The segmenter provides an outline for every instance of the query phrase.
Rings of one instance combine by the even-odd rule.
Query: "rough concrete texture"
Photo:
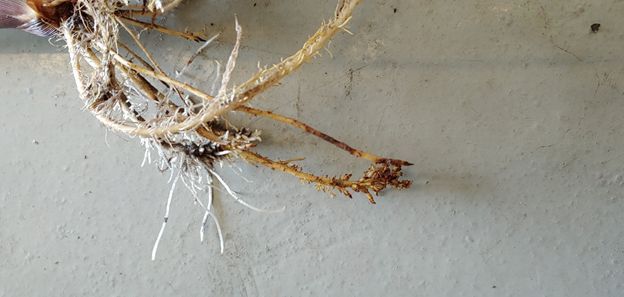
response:
[[[340,35],[330,46],[333,58],[326,54],[254,102],[258,106],[296,116],[353,145],[388,156],[406,159],[416,164],[406,172],[416,182],[410,191],[386,191],[376,207],[363,199],[331,198],[288,176],[241,164],[246,182],[228,168],[219,169],[233,187],[255,204],[271,207],[286,206],[284,214],[257,214],[222,196],[216,205],[226,234],[226,253],[220,256],[214,228],[209,229],[208,242],[200,245],[198,231],[202,213],[183,189],[178,190],[168,227],[156,261],[150,261],[151,248],[160,226],[168,189],[167,176],[150,167],[139,168],[144,153],[135,141],[108,133],[81,109],[62,46],[16,31],[0,31],[0,51],[2,107],[0,111],[0,296],[620,296],[624,290],[624,86],[624,59],[624,2],[611,0],[480,0],[458,1],[400,0],[365,0],[350,26],[355,35]],[[271,63],[293,51],[335,7],[331,0],[252,1],[246,0],[190,0],[166,21],[175,27],[224,31],[222,41],[209,55],[224,57],[232,44],[234,13],[245,29],[245,45],[236,75],[239,81],[254,71],[257,62]],[[265,130],[262,151],[274,157],[308,157],[305,167],[318,173],[360,172],[366,164],[295,130],[254,118],[242,122]],[[173,62],[190,53],[196,45],[146,34],[147,42],[158,45],[157,54]],[[603,24],[597,33],[590,33],[593,22]]]

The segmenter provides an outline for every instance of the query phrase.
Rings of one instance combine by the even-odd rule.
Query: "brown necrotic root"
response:
[[[175,7],[180,1],[161,1],[153,0],[133,5],[121,0],[60,0],[73,4],[73,13],[63,16],[58,25],[58,34],[66,43],[77,88],[86,108],[103,124],[114,131],[138,138],[146,150],[146,162],[157,164],[161,170],[171,171],[172,189],[179,180],[183,182],[206,212],[204,223],[210,216],[218,223],[211,211],[212,181],[218,181],[229,195],[242,204],[259,211],[263,210],[245,203],[213,169],[214,165],[231,159],[242,159],[254,165],[260,165],[295,176],[304,182],[313,184],[320,190],[330,193],[340,193],[350,198],[354,192],[363,194],[371,203],[375,203],[374,196],[389,187],[401,189],[408,188],[412,182],[401,179],[403,167],[411,164],[400,160],[381,157],[352,147],[296,119],[248,106],[251,100],[276,85],[284,78],[317,55],[337,33],[344,30],[360,0],[340,0],[334,16],[322,25],[303,45],[299,51],[272,66],[261,69],[242,84],[232,85],[230,79],[235,68],[241,42],[242,28],[236,23],[237,38],[228,60],[219,74],[215,89],[195,87],[179,78],[186,68],[173,73],[162,68],[148,46],[141,42],[137,30],[152,30],[202,43],[194,57],[207,47],[214,38],[208,39],[199,34],[178,31],[155,24],[154,17]],[[353,179],[351,173],[334,177],[316,175],[306,172],[291,161],[275,161],[253,151],[260,141],[259,132],[249,128],[235,128],[223,119],[226,114],[234,111],[257,117],[263,117],[294,127],[330,143],[352,155],[370,162],[370,168],[359,178]],[[133,44],[126,44],[119,39],[120,34],[128,34]],[[163,228],[166,224],[172,197],[172,193],[169,197]],[[209,201],[200,201],[200,193],[210,192]],[[202,223],[201,238],[204,229]]]

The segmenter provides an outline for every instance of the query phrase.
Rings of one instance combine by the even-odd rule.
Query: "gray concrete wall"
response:
[[[150,251],[160,225],[168,188],[167,177],[151,167],[139,168],[144,152],[133,140],[106,133],[89,114],[82,112],[62,46],[51,46],[46,40],[15,31],[0,31],[0,94],[0,296],[621,296],[624,291],[624,118],[624,58],[624,2],[609,0],[493,1],[366,0],[350,26],[355,36],[341,35],[331,45],[332,59],[326,54],[256,101],[256,105],[300,118],[356,146],[388,156],[406,159],[416,164],[406,172],[416,182],[411,190],[386,192],[373,207],[363,199],[330,198],[289,176],[241,164],[246,182],[227,167],[219,171],[254,204],[272,207],[287,206],[284,214],[257,214],[222,196],[216,204],[226,235],[226,253],[219,256],[216,235],[211,227],[206,244],[199,243],[198,229],[202,214],[186,191],[179,189],[157,261],[150,261]],[[233,14],[238,14],[246,33],[237,75],[239,81],[254,71],[256,62],[271,63],[293,51],[335,8],[330,0],[253,1],[243,0],[192,0],[167,20],[171,25],[196,29],[213,22],[212,31],[224,30],[223,42],[210,53],[224,58],[232,43]],[[367,165],[296,131],[260,120],[243,120],[247,124],[264,129],[265,141],[262,151],[273,156],[309,157],[304,167],[323,174],[363,170]],[[196,45],[146,35],[166,61],[175,61]],[[599,33],[590,33],[591,23],[602,23]]]

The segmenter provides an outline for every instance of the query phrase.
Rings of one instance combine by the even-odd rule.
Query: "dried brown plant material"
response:
[[[28,29],[24,24],[35,22],[45,29],[34,33],[58,37],[66,42],[73,74],[79,94],[87,109],[103,124],[113,130],[139,139],[146,150],[144,163],[154,163],[163,171],[168,170],[171,174],[172,187],[167,202],[163,224],[152,253],[153,258],[167,222],[175,188],[181,180],[205,212],[199,238],[204,239],[204,228],[209,218],[215,221],[223,250],[223,237],[217,220],[212,212],[213,186],[218,183],[236,201],[256,211],[269,211],[247,204],[227,184],[213,168],[216,164],[235,159],[242,159],[252,164],[260,165],[295,176],[304,182],[314,184],[317,189],[333,194],[338,192],[351,199],[353,193],[361,193],[373,204],[375,195],[390,187],[400,189],[408,188],[412,182],[401,179],[403,166],[412,165],[406,161],[381,157],[352,147],[296,119],[248,106],[251,100],[278,84],[281,80],[315,57],[338,32],[345,31],[354,10],[361,0],[339,0],[334,16],[326,22],[305,42],[300,50],[272,66],[263,68],[239,85],[231,85],[231,76],[235,68],[241,43],[242,29],[236,21],[236,40],[228,60],[215,78],[216,89],[210,90],[195,87],[179,78],[197,55],[208,47],[215,37],[209,39],[193,32],[181,32],[156,24],[156,17],[176,7],[182,0],[147,0],[133,5],[123,0],[39,0],[41,5],[32,5],[32,1],[0,0],[0,11],[11,2],[15,10],[19,3],[27,4],[21,8],[32,12],[31,19],[18,24],[0,24]],[[261,142],[259,131],[247,128],[236,128],[223,119],[226,114],[235,111],[276,121],[296,128],[330,143],[354,156],[371,162],[370,168],[355,180],[350,173],[334,177],[316,175],[306,172],[291,161],[275,161],[259,154],[253,150]],[[137,30],[151,30],[197,42],[204,42],[197,51],[175,75],[163,69],[147,45],[140,40]],[[124,44],[118,37],[127,33],[134,44]],[[209,200],[200,198],[206,192]]]

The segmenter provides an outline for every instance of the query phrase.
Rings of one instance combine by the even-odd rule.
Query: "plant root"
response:
[[[166,1],[150,0],[139,6],[133,6],[122,0],[75,0],[73,15],[60,24],[58,37],[66,42],[73,74],[79,94],[85,106],[102,124],[113,130],[139,139],[146,149],[145,162],[156,164],[161,171],[169,170],[175,176],[168,202],[164,221],[151,254],[154,258],[166,225],[176,182],[181,179],[204,210],[200,236],[203,241],[207,220],[212,217],[217,228],[223,252],[223,237],[219,223],[211,210],[213,181],[217,180],[233,199],[251,209],[263,212],[267,211],[248,204],[238,196],[212,168],[217,164],[238,159],[292,175],[304,182],[312,184],[319,190],[352,198],[354,193],[362,193],[372,204],[376,203],[374,197],[387,188],[405,189],[410,187],[411,181],[402,179],[404,166],[413,165],[403,160],[386,158],[354,148],[296,119],[249,106],[250,101],[279,83],[283,79],[317,56],[338,32],[345,31],[355,9],[362,0],[339,0],[334,17],[325,23],[305,42],[300,50],[271,67],[263,68],[239,85],[231,85],[231,76],[235,68],[242,37],[242,29],[236,21],[236,41],[225,67],[214,76],[214,88],[210,91],[196,87],[180,79],[190,64],[216,37],[208,38],[196,33],[182,32],[140,19],[165,13],[177,6],[181,0]],[[372,162],[370,166],[358,179],[352,179],[352,173],[335,176],[319,176],[305,171],[291,161],[274,161],[253,151],[261,140],[259,131],[235,127],[223,118],[232,111],[265,118],[291,126],[321,139],[356,157]],[[203,44],[178,73],[170,74],[159,65],[157,59],[140,39],[136,29],[153,31]],[[122,43],[119,39],[120,30],[131,36],[132,45]],[[209,196],[205,205],[199,197],[204,191]],[[151,156],[154,152],[158,156],[154,160]]]

